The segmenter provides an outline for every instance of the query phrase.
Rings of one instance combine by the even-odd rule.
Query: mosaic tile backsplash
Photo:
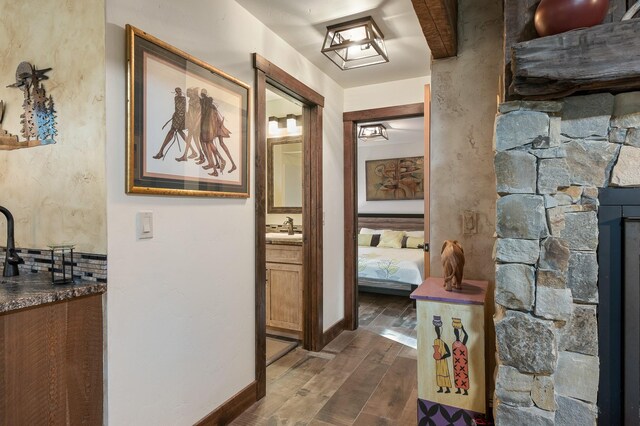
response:
[[[107,282],[107,255],[78,252],[74,251],[73,258],[74,273],[73,278],[79,280],[93,281],[103,283]],[[48,249],[23,249],[15,249],[20,256],[26,263],[19,265],[20,272],[26,273],[31,272],[42,272],[51,273],[51,251]],[[6,247],[0,247],[0,260],[5,258]],[[56,256],[55,260],[56,264],[60,265],[60,259]],[[67,259],[64,264],[69,264]]]

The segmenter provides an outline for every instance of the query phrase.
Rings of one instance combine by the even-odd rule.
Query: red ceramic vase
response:
[[[541,0],[536,11],[534,21],[537,33],[542,37],[580,28],[590,27],[602,23],[609,9],[609,0]]]

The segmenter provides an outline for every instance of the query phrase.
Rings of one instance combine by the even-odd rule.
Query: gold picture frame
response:
[[[128,24],[126,28],[127,39],[128,79],[126,193],[134,194],[249,198],[249,141],[251,90],[249,85],[178,49]]]

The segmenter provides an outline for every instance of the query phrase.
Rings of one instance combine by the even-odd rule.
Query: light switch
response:
[[[137,212],[136,228],[137,238],[140,239],[148,239],[153,238],[153,216],[152,212],[148,211]]]
[[[151,224],[149,219],[150,218],[145,215],[142,218],[142,224],[143,228],[142,230],[142,234],[147,234],[151,233]]]

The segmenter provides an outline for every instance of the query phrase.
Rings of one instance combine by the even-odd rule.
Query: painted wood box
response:
[[[485,311],[485,304],[488,282],[464,280],[462,291],[445,291],[443,278],[430,277],[411,294],[411,298],[416,300],[418,323],[418,423],[432,425],[471,425],[474,415],[485,414],[486,407],[485,370]]]

